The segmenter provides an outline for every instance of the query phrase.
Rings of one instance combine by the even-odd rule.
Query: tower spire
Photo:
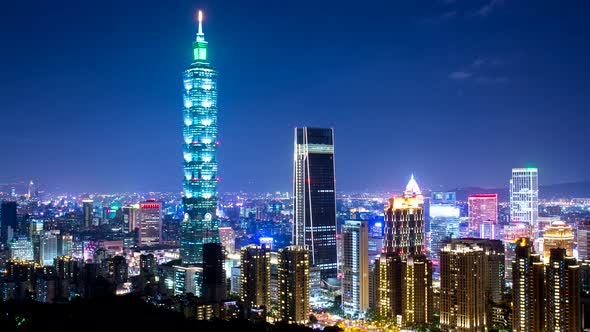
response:
[[[198,13],[198,26],[197,41],[204,41],[204,34],[202,28],[203,14],[202,10],[199,10]]]

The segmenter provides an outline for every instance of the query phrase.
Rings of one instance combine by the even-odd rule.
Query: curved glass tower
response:
[[[180,257],[184,265],[200,264],[203,262],[203,243],[219,243],[218,221],[216,216],[217,198],[217,147],[219,143],[217,139],[218,134],[217,119],[217,72],[212,69],[208,61],[207,46],[202,29],[202,12],[199,10],[199,27],[196,40],[193,44],[193,61],[189,68],[183,72],[184,89],[183,128],[183,146],[184,170],[183,189],[184,193],[183,204],[185,214],[181,229],[180,250]]]

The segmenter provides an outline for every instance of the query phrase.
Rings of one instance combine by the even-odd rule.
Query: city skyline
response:
[[[13,3],[7,9],[8,17],[1,23],[4,31],[15,31],[6,39],[8,52],[2,53],[3,91],[0,112],[4,119],[0,137],[12,159],[0,168],[0,183],[38,179],[42,186],[73,191],[182,191],[177,179],[182,176],[181,119],[178,95],[182,90],[181,73],[192,54],[186,51],[186,43],[196,33],[196,8],[204,8],[206,25],[213,31],[209,38],[215,45],[216,66],[223,74],[219,83],[224,92],[220,104],[220,191],[288,191],[291,183],[291,132],[297,126],[334,127],[335,142],[341,147],[336,157],[338,190],[393,190],[403,187],[404,180],[412,171],[424,186],[479,186],[489,188],[507,187],[511,168],[535,165],[541,171],[540,185],[590,180],[585,171],[589,156],[575,152],[589,149],[582,126],[589,119],[584,109],[590,95],[582,73],[588,68],[587,24],[576,7],[539,5],[535,14],[527,13],[527,6],[510,1],[494,2],[428,1],[418,4],[368,2],[362,7],[351,7],[328,1],[311,7],[311,3],[286,3],[284,8],[261,2],[234,4],[180,1],[177,6],[131,3],[89,8],[73,2],[29,7]],[[411,152],[399,151],[407,157],[394,168],[387,167],[388,160],[384,160],[381,147],[413,133]],[[387,123],[411,123],[415,118],[423,119],[412,125],[388,131]],[[362,177],[355,176],[359,166],[371,169]],[[263,159],[267,151],[277,151],[275,158]],[[359,42],[358,50],[350,50],[351,39]],[[368,163],[360,165],[359,150]],[[299,73],[310,67],[308,79]],[[548,16],[555,25],[541,24]],[[563,114],[559,121],[552,121],[554,114]],[[157,173],[142,167],[150,163]],[[437,160],[437,168],[427,161]],[[253,160],[266,160],[260,166]],[[30,70],[32,61],[38,70]],[[31,97],[31,89],[40,92]],[[511,144],[518,137],[518,147]]]

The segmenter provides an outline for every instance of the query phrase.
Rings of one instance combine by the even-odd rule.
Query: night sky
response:
[[[291,191],[294,126],[327,126],[335,129],[337,189],[344,190],[394,190],[405,184],[413,171],[419,184],[434,187],[476,186],[506,187],[512,167],[539,166],[541,185],[590,180],[590,122],[590,23],[586,1],[445,0],[363,1],[241,1],[6,1],[0,6],[0,183],[34,180],[47,189],[89,191],[182,190],[182,71],[190,64],[196,29],[195,12],[201,7],[205,12],[204,30],[212,63],[219,72],[220,190]]]

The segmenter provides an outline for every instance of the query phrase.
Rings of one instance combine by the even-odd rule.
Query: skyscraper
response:
[[[546,273],[545,277],[546,285],[546,327],[545,331],[552,332],[580,331],[581,290],[580,277],[580,268],[574,257],[570,257],[566,255],[566,249],[560,248],[550,249],[550,260],[546,267]]]
[[[366,221],[352,221],[348,220],[342,227],[341,235],[342,247],[342,306],[345,314],[355,317],[362,316],[368,308],[369,295],[368,284],[369,271],[368,270],[369,261],[368,254],[368,226]]]
[[[84,227],[88,227],[92,226],[94,209],[92,200],[84,200],[82,201],[83,205],[83,225]]]
[[[226,299],[226,277],[223,264],[224,262],[224,255],[221,244],[217,243],[205,243],[203,246],[203,284],[202,291],[203,297],[206,301],[215,302],[219,302]]]
[[[13,238],[10,242],[10,258],[15,259],[27,261],[34,261],[33,245],[31,241],[28,237],[22,236],[17,237]]]
[[[199,26],[196,40],[193,44],[193,61],[191,65],[183,74],[184,87],[183,130],[183,155],[184,159],[183,202],[185,215],[181,226],[180,255],[183,264],[199,264],[203,262],[203,243],[219,243],[218,221],[216,213],[217,205],[217,183],[219,179],[217,172],[217,149],[218,143],[217,110],[217,72],[213,70],[208,60],[208,46],[202,30],[202,12],[199,10]]]
[[[549,264],[550,257],[550,253],[551,249],[560,248],[566,249],[566,255],[573,258],[574,237],[572,227],[568,225],[561,221],[554,221],[550,226],[546,226],[544,231],[543,240],[543,248],[544,262]]]
[[[54,259],[58,256],[57,251],[57,235],[52,231],[42,231],[40,236],[39,253],[39,264],[43,266],[48,265],[53,265]]]
[[[427,324],[432,322],[433,316],[433,300],[432,277],[432,262],[427,259],[425,255],[411,256],[403,262],[402,267],[403,282],[402,283],[402,312],[403,324],[406,326],[414,326],[414,324]]]
[[[294,211],[293,244],[309,247],[311,264],[317,266],[321,269],[321,279],[336,277],[337,269],[336,220],[334,144],[334,137],[333,130],[328,128],[310,128],[304,127],[295,129],[294,163]]]
[[[486,324],[486,315],[485,296],[485,257],[483,248],[473,243],[448,243],[441,251],[440,257],[441,273],[440,300],[440,318],[441,330],[446,331],[483,332]]]
[[[401,197],[394,197],[389,200],[389,205],[384,209],[385,221],[384,252],[389,253],[398,253],[403,259],[409,255],[421,255],[425,253],[424,238],[424,226],[423,207],[424,199],[417,183],[412,175],[410,180],[407,185],[405,191]]]
[[[264,308],[269,311],[270,305],[270,282],[271,272],[270,252],[266,247],[251,244],[241,249],[241,299],[245,306],[247,316],[250,310],[255,309],[260,309]]]
[[[128,233],[129,232],[133,232],[138,226],[138,221],[139,207],[136,203],[135,205],[125,206],[122,207],[124,228],[124,232]]]
[[[140,203],[140,210],[139,214],[140,218],[139,225],[139,242],[141,246],[148,246],[160,244],[162,235],[162,208],[161,203],[154,200],[148,200],[148,201]]]
[[[512,223],[525,223],[534,227],[537,232],[538,212],[538,168],[512,168],[512,177],[510,181],[510,218]]]
[[[578,227],[577,231],[578,251],[578,255],[579,259],[583,259],[585,260],[590,259],[590,226],[586,225],[581,226],[583,227]]]
[[[17,203],[14,201],[2,201],[0,205],[0,231],[1,229],[0,240],[4,240],[4,243],[8,244],[14,235],[17,230],[18,223],[17,218]]]
[[[455,195],[445,195],[452,199],[444,199],[446,200],[435,199],[436,195],[442,195],[442,193],[434,193],[429,208],[430,225],[429,232],[429,244],[428,248],[429,256],[434,262],[438,263],[440,250],[444,246],[444,242],[459,236],[460,210],[459,206],[456,204]]]
[[[470,232],[475,235],[482,237],[481,227],[484,223],[494,225],[497,223],[498,203],[498,198],[497,194],[477,194],[468,196],[468,215]],[[491,237],[493,240],[495,237]]]
[[[288,246],[279,250],[278,255],[278,309],[281,320],[291,323],[302,324],[306,324],[309,318],[309,255],[308,250],[301,246]]]
[[[533,246],[528,238],[519,238],[518,245],[515,249],[515,259],[513,262],[513,288],[512,295],[513,311],[512,313],[513,331],[518,332],[539,332],[544,330],[544,267],[539,254],[534,253]]]
[[[219,230],[220,240],[224,248],[225,252],[229,254],[233,254],[235,251],[235,242],[236,238],[234,230],[230,227],[220,227]]]

